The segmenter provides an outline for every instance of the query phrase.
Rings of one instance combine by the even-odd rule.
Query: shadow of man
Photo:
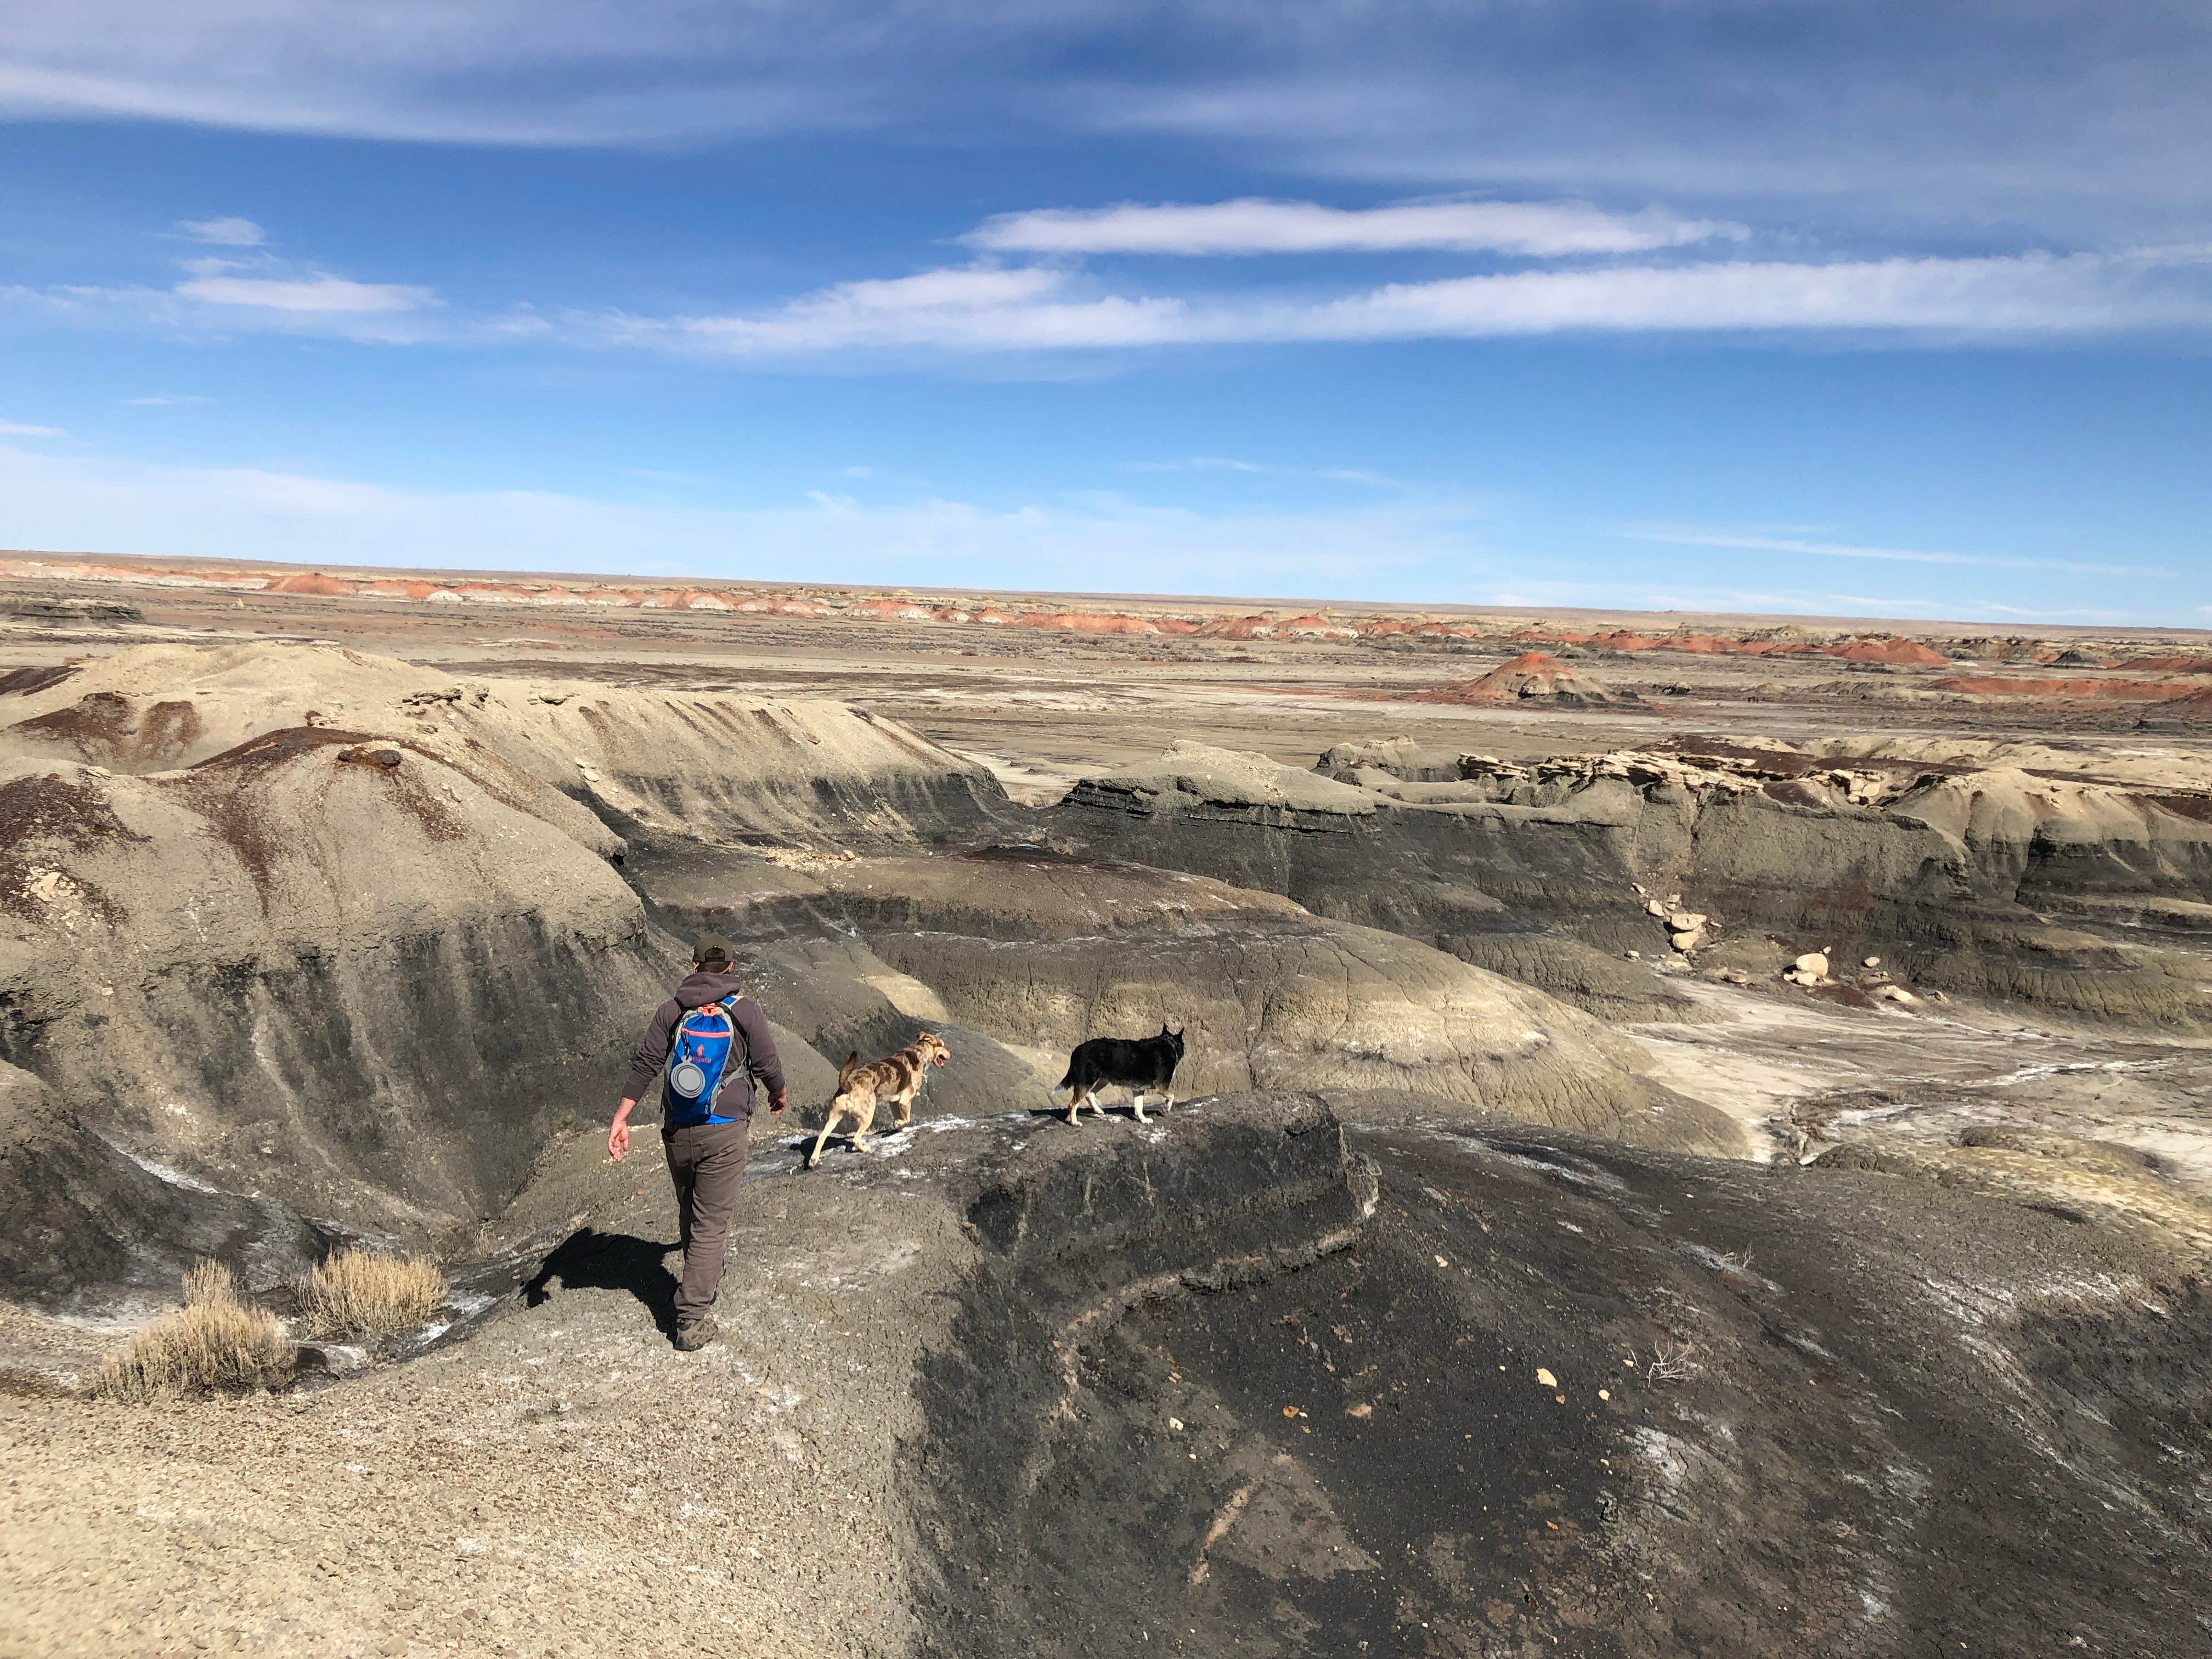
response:
[[[555,1280],[562,1291],[594,1288],[629,1291],[645,1307],[663,1334],[672,1339],[676,1329],[674,1299],[680,1282],[664,1261],[679,1245],[586,1228],[568,1237],[547,1256],[536,1277],[524,1288],[525,1305],[538,1307],[551,1297]]]

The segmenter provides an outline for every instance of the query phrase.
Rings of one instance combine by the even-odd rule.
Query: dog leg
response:
[[[1067,1121],[1071,1127],[1079,1127],[1079,1113],[1085,1097],[1085,1091],[1079,1087],[1071,1093]]]
[[[897,1109],[895,1120],[894,1131],[903,1130],[910,1123],[915,1097],[910,1094],[902,1097],[896,1102]]]
[[[865,1153],[867,1150],[866,1137],[872,1123],[877,1104],[872,1101],[854,1112],[856,1125],[853,1138],[854,1149],[858,1153]]]
[[[1135,1121],[1141,1125],[1146,1123],[1150,1121],[1146,1117],[1144,1106],[1145,1091],[1133,1091],[1132,1102]]]
[[[1170,1090],[1166,1093],[1164,1103],[1161,1109],[1162,1115],[1165,1115],[1171,1112],[1176,1103],[1176,1097],[1173,1091]]]
[[[806,1167],[811,1169],[818,1166],[823,1144],[834,1126],[845,1113],[845,1109],[833,1100],[829,1109],[823,1125],[806,1163]]]

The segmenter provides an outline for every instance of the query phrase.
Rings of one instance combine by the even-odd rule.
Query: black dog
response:
[[[1114,1038],[1093,1038],[1080,1044],[1073,1051],[1066,1073],[1053,1091],[1072,1090],[1067,1121],[1074,1126],[1082,1106],[1088,1103],[1097,1115],[1104,1113],[1096,1097],[1101,1088],[1119,1085],[1130,1089],[1137,1121],[1146,1122],[1143,1102],[1147,1092],[1164,1096],[1164,1113],[1175,1104],[1172,1079],[1185,1050],[1182,1031],[1170,1032],[1164,1021],[1159,1035],[1133,1041]]]

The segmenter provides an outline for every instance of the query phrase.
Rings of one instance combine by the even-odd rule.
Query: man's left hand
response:
[[[786,1091],[779,1091],[771,1097],[771,1115],[781,1114],[786,1109],[787,1103]]]

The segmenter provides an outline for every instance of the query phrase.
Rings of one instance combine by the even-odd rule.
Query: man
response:
[[[684,1267],[675,1304],[675,1347],[695,1352],[714,1340],[719,1330],[711,1315],[725,1264],[727,1232],[745,1166],[756,1079],[769,1095],[772,1114],[786,1110],[786,1081],[774,1042],[759,1005],[742,994],[727,940],[708,934],[695,942],[694,970],[657,1011],[634,1057],[632,1070],[608,1136],[609,1152],[619,1163],[629,1149],[629,1115],[648,1085],[664,1072],[662,1139],[678,1198]],[[685,1050],[670,1068],[672,1047]],[[699,1097],[684,1098],[687,1085]]]

